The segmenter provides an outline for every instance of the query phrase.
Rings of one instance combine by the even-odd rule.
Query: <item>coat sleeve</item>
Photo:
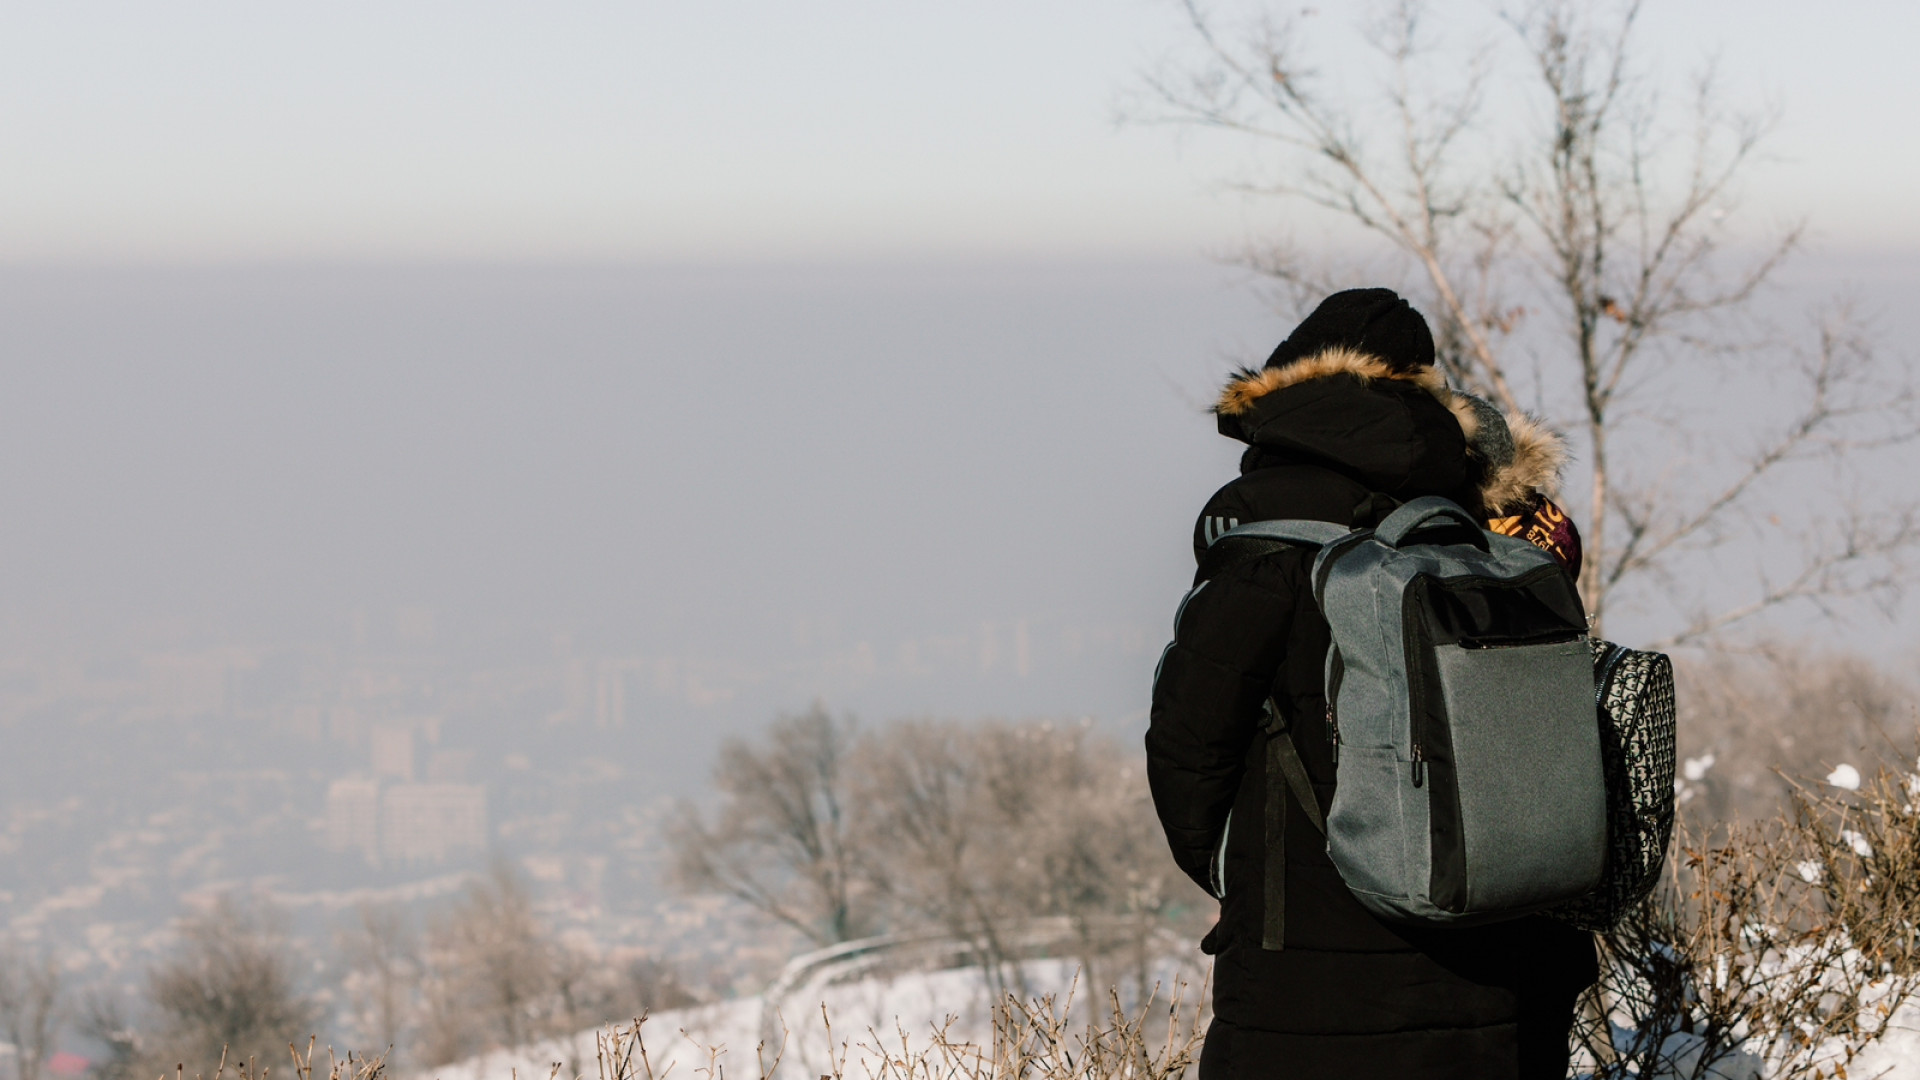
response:
[[[1272,690],[1304,578],[1304,555],[1296,549],[1244,562],[1198,584],[1183,600],[1176,618],[1174,639],[1164,650],[1154,682],[1150,724],[1146,739],[1148,779],[1157,812],[1178,866],[1211,894],[1210,863],[1244,771],[1266,699]]]

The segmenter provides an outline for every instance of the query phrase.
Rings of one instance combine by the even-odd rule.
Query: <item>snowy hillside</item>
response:
[[[647,1019],[643,1032],[654,1077],[689,1077],[713,1063],[723,1066],[731,1076],[746,1078],[761,1074],[755,1051],[767,1037],[764,1055],[769,1066],[781,1054],[777,1075],[785,1080],[801,1080],[835,1072],[829,1059],[844,1056],[847,1076],[868,1076],[862,1062],[881,1053],[926,1049],[936,1028],[944,1026],[954,1040],[984,1043],[990,1035],[993,991],[978,967],[875,977],[821,987],[810,985],[770,1011],[765,997],[757,995],[717,1004],[660,1012]],[[558,1062],[565,1077],[571,1062],[583,1075],[596,1076],[596,1031],[584,1031],[572,1039],[495,1052],[417,1074],[415,1080],[544,1080]],[[1090,1002],[1084,985],[1076,987],[1077,965],[1065,959],[1028,961],[1019,968],[1026,994],[1037,997],[1075,993],[1074,1014],[1090,1018],[1100,1003]],[[1170,965],[1154,975],[1169,986],[1181,975]],[[825,1025],[832,1021],[831,1044]]]
[[[935,1029],[944,1025],[955,1041],[985,1042],[990,1034],[992,990],[979,969],[963,968],[860,979],[826,986],[809,985],[771,1011],[764,995],[658,1013],[649,1018],[643,1030],[653,1078],[718,1076],[705,1070],[716,1065],[740,1080],[751,1080],[765,1071],[755,1057],[769,1023],[773,1037],[763,1051],[768,1067],[779,1052],[779,1080],[804,1080],[840,1072],[852,1077],[868,1077],[882,1050],[897,1055],[926,1049]],[[584,1030],[572,1039],[495,1052],[413,1075],[410,1080],[544,1080],[558,1067],[560,1077],[599,1075],[596,1042],[605,1032]],[[1920,1080],[1920,1004],[1909,1003],[1895,1015],[1887,1036],[1857,1057],[1848,1074],[1887,1080]],[[1075,994],[1075,1012],[1084,1019],[1091,1015],[1085,986],[1075,986],[1077,970],[1070,960],[1042,960],[1025,963],[1020,971],[1032,996]],[[1710,1074],[1712,1080],[1765,1080],[1752,1057],[1736,1055]],[[1671,1046],[1683,1076],[1692,1068],[1684,1046]],[[1169,983],[1184,976],[1170,967],[1156,975]],[[831,1060],[845,1054],[841,1070]],[[824,1019],[833,1022],[830,1043]],[[778,1040],[784,1023],[784,1050]]]

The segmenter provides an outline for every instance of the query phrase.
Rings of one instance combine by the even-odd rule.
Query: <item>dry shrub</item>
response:
[[[1883,769],[1857,790],[1790,785],[1792,809],[1768,822],[1731,825],[1677,838],[1671,882],[1603,939],[1603,975],[1576,1030],[1576,1051],[1596,1077],[1733,1077],[1765,1075],[1783,1080],[1845,1076],[1847,1068],[1920,984],[1920,943],[1914,920],[1920,909],[1920,814],[1911,801],[1918,779]]]
[[[871,1071],[873,1080],[944,1080],[949,1077],[982,1080],[1162,1080],[1185,1077],[1195,1068],[1205,1029],[1200,1006],[1184,1014],[1178,994],[1164,1005],[1164,1014],[1158,1016],[1152,996],[1130,1014],[1122,1005],[1117,992],[1109,992],[1106,1018],[1077,1028],[1071,1019],[1072,993],[1057,1007],[1053,995],[1029,1000],[1008,995],[995,1010],[992,1038],[988,1046],[950,1039],[945,1028],[933,1034],[927,1048],[916,1052],[905,1033],[899,1035],[897,1052],[886,1054],[880,1067]],[[833,1075],[835,1080],[845,1080],[844,1055]]]

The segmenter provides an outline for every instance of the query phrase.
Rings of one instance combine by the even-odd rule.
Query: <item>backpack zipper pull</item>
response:
[[[1416,742],[1411,745],[1412,777],[1412,784],[1417,788],[1423,786],[1426,770],[1426,762],[1423,748],[1420,743]]]
[[[1327,734],[1332,762],[1337,766],[1339,758],[1339,733],[1334,704],[1330,699],[1327,704],[1325,716]]]

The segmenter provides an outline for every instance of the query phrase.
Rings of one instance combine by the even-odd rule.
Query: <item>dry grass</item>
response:
[[[889,1037],[869,1028],[864,1039],[833,1042],[831,1020],[825,1017],[832,1056],[822,1080],[847,1080],[849,1074],[873,1080],[1173,1080],[1193,1073],[1207,1018],[1204,987],[1195,1004],[1187,1005],[1180,987],[1164,1001],[1155,996],[1130,1012],[1122,1006],[1118,993],[1110,990],[1103,1010],[1084,1022],[1074,1017],[1076,985],[1063,996],[1003,997],[993,1009],[991,1037],[983,1044],[955,1035],[953,1017],[918,1036],[900,1027]],[[610,1026],[597,1036],[598,1080],[665,1080],[672,1067],[657,1073],[646,1044],[644,1016],[625,1026]],[[784,1036],[780,1046],[757,1045],[755,1058],[758,1080],[772,1080],[786,1050]],[[723,1080],[722,1047],[706,1047],[707,1061],[693,1072],[707,1080]],[[559,1080],[558,1063],[550,1080]]]
[[[385,1080],[388,1075],[385,1054],[367,1058],[349,1051],[345,1057],[338,1057],[330,1045],[326,1050],[324,1080]],[[273,1068],[250,1057],[236,1062],[229,1062],[230,1047],[223,1047],[220,1060],[210,1080],[222,1080],[229,1070],[234,1071],[236,1080],[268,1080]],[[293,1080],[314,1080],[319,1066],[313,1061],[318,1041],[314,1036],[303,1053],[295,1044],[288,1044]],[[186,1080],[183,1062],[175,1065],[173,1080]],[[193,1080],[209,1080],[202,1074],[196,1073]],[[170,1080],[163,1073],[157,1080]]]

